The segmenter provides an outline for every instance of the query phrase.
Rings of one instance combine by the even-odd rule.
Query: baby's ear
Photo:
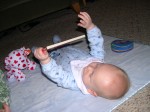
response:
[[[87,89],[88,92],[92,95],[96,97],[98,96],[96,92],[90,89]]]

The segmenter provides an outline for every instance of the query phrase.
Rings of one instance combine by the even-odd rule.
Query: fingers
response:
[[[49,56],[47,50],[45,48],[39,47],[40,48],[36,48],[34,52],[34,55],[37,59],[42,60],[48,57]]]
[[[9,106],[5,103],[3,105],[3,110],[4,108],[5,112],[10,112],[10,110]]]
[[[35,51],[35,54],[44,55],[48,54],[47,53],[47,52],[46,48],[39,47],[39,49],[38,47]]]
[[[78,24],[80,26],[84,28],[86,28],[88,22],[88,18],[87,18],[82,15],[77,16],[80,18],[81,18]]]
[[[81,27],[86,28],[86,30],[89,30],[95,27],[95,25],[92,21],[91,17],[90,16],[87,12],[80,12],[80,14],[78,14],[78,17],[82,19],[80,21],[77,25]]]
[[[82,20],[80,20],[80,23],[79,21],[78,26],[85,28],[87,27],[85,27],[86,23],[86,22]]]
[[[46,48],[42,48],[42,52],[43,54],[47,54],[47,49]]]
[[[81,19],[86,21],[91,20],[91,18],[88,13],[84,12],[80,12],[78,16],[80,19],[81,17]]]
[[[80,14],[78,16],[80,19],[81,17],[80,24],[84,25],[88,24],[91,20],[90,16],[85,12],[80,12]]]
[[[77,24],[78,26],[88,29],[94,26],[93,25],[91,18],[88,13],[84,12],[80,12],[80,14],[78,14],[78,17],[81,18],[80,22]]]
[[[41,64],[45,64],[49,63],[51,59],[48,53],[46,48],[38,47],[40,48],[35,49],[34,54],[35,57],[39,60]]]
[[[81,12],[82,16],[83,14],[84,16],[87,20],[91,20],[91,18],[87,12]]]

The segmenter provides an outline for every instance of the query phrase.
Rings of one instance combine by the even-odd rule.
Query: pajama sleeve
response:
[[[57,85],[64,88],[68,88],[74,90],[78,90],[77,85],[76,87],[76,83],[73,77],[72,76],[71,74],[70,76],[70,72],[65,71],[62,67],[61,65],[57,65],[56,61],[54,59],[50,59],[52,60],[47,64],[42,65],[41,63],[43,73],[48,77],[48,78],[56,83],[57,83]]]
[[[104,42],[102,34],[99,28],[95,26],[93,29],[87,30],[87,35],[89,43],[90,51],[90,53],[92,56],[101,60],[104,60],[104,56],[105,52],[104,51],[103,42]]]

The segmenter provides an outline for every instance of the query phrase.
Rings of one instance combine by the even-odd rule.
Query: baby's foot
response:
[[[54,59],[58,56],[60,55],[59,50],[55,50],[57,51],[52,51],[50,54],[50,56]],[[53,43],[55,44],[61,42],[61,38],[57,35],[54,35],[53,38]]]
[[[34,45],[31,49],[31,52],[34,53],[35,49],[39,48],[35,46]]]
[[[53,38],[53,43],[55,44],[61,42],[61,38],[57,35],[54,35]]]

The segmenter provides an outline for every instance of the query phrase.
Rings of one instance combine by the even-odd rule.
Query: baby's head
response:
[[[109,99],[116,99],[121,97],[126,93],[128,89],[130,84],[127,74],[120,68],[114,65],[110,64],[96,62],[92,62],[94,63],[91,63],[87,66],[84,68],[83,73],[83,82],[87,88],[88,92],[93,95],[103,97]]]

